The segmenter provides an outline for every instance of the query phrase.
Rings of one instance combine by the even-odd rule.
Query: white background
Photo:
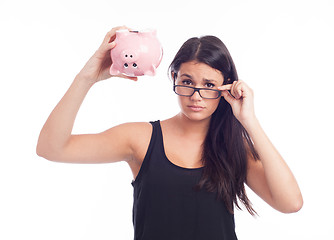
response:
[[[334,239],[332,218],[334,214],[333,205],[333,115],[334,5],[332,0],[296,1],[291,0],[271,1],[262,0],[246,1],[146,1],[117,0],[73,1],[66,0],[48,1],[0,0],[0,7],[0,217],[0,239],[9,240],[25,239],[44,240],[132,239],[132,174],[125,163],[95,165],[65,164],[51,162],[36,156],[35,149],[39,132],[50,112],[63,95],[80,69],[99,46],[105,35],[113,26],[124,25],[137,29],[156,28],[164,50],[164,57],[156,77],[143,77],[137,82],[116,78],[98,83],[89,92],[75,122],[74,133],[96,133],[107,129],[117,124],[130,121],[146,121],[169,118],[178,112],[178,106],[167,75],[168,65],[183,42],[191,37],[209,34],[218,36],[225,42],[233,57],[240,77],[252,87],[255,93],[256,113],[268,135],[284,157],[296,176],[304,196],[304,206],[300,212],[286,215],[275,211],[250,191],[249,196],[260,216],[254,219],[245,211],[236,211],[236,229],[239,239]]]

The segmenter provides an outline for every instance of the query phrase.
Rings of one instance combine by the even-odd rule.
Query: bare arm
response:
[[[293,174],[287,164],[268,138],[258,122],[259,121],[254,121],[253,123],[247,130],[254,143],[254,146],[258,153],[261,161],[255,161],[250,158],[248,162],[247,185],[256,193],[270,205],[274,208],[285,213],[290,213],[299,211],[303,204],[302,196],[299,187]]]
[[[40,134],[36,150],[38,155],[53,161],[70,162],[107,162],[130,159],[131,153],[131,144],[128,138],[129,124],[121,125],[99,134],[72,135],[72,131],[75,119],[81,105],[86,95],[92,86],[97,82],[112,77],[109,73],[109,68],[111,64],[110,51],[115,45],[113,41],[115,38],[115,31],[121,28],[113,28],[106,36],[99,48],[76,77],[66,93],[51,113],[43,127]],[[136,80],[136,78],[130,78],[128,79]],[[109,148],[105,147],[109,143]]]
[[[243,81],[237,81],[232,84],[223,86],[221,88],[223,97],[230,103],[234,114],[247,131],[250,136],[259,155],[261,161],[255,161],[249,157],[248,164],[247,183],[250,188],[270,205],[279,211],[286,213],[296,212],[302,207],[303,201],[299,186],[290,169],[282,157],[273,145],[261,127],[254,113],[253,96],[253,92]],[[231,95],[227,90],[231,90]]]

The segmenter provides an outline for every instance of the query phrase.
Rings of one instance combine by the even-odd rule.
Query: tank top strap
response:
[[[164,152],[164,148],[163,139],[162,131],[161,127],[160,120],[156,120],[158,121],[152,122],[151,123],[153,126],[155,132],[156,138],[155,140],[156,144],[155,146],[157,150]]]
[[[141,166],[137,176],[135,180],[133,180],[131,184],[133,185],[141,180],[142,177],[145,173],[151,160],[153,152],[157,149],[161,149],[162,144],[162,134],[159,120],[155,121],[152,121],[150,122],[152,126],[152,132],[150,142],[148,148]]]

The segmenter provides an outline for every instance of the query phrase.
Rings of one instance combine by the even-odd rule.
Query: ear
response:
[[[114,76],[120,74],[119,70],[115,69],[114,65],[112,64],[110,68],[110,71],[109,71],[112,76]]]
[[[128,29],[119,29],[121,30],[117,30],[116,33],[116,38],[118,38],[118,39],[123,37],[129,35],[129,33],[130,33]]]
[[[155,30],[157,29],[145,29],[143,30],[142,30],[138,32],[140,35],[147,36],[156,36],[157,31]]]
[[[172,79],[174,83],[175,83],[177,76],[177,72],[176,74],[173,70],[173,72],[171,72]]]
[[[156,72],[156,67],[155,69],[154,65],[151,65],[150,69],[144,72],[145,75],[151,76],[155,76]]]

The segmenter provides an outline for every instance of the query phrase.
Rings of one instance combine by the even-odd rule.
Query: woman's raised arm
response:
[[[99,134],[72,135],[73,125],[77,114],[82,103],[90,88],[97,82],[111,77],[109,70],[111,64],[110,51],[115,46],[114,42],[116,30],[126,27],[117,27],[108,32],[101,45],[98,49],[75,78],[69,89],[51,113],[43,127],[40,133],[36,150],[38,155],[53,161],[68,162],[107,162],[121,160],[126,160],[131,154],[131,147],[129,141],[127,133],[130,131],[134,124],[126,124],[118,126]],[[133,80],[138,78],[124,77]]]

